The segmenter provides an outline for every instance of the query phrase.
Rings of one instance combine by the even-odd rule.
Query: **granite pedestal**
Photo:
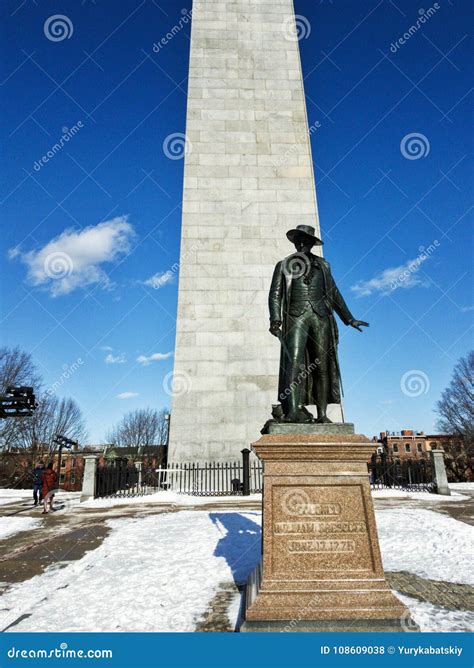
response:
[[[263,521],[263,547],[262,562],[248,582],[245,618],[240,631],[400,631],[414,628],[407,609],[392,593],[384,576],[378,540],[367,467],[374,445],[365,436],[353,434],[353,425],[339,426],[339,433],[326,433],[336,428],[332,425],[312,425],[313,433],[300,434],[301,425],[284,425],[288,433],[267,433],[251,446],[264,465]]]

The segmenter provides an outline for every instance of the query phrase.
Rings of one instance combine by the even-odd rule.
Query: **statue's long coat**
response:
[[[326,403],[341,403],[341,380],[337,352],[339,337],[337,325],[333,314],[334,310],[346,326],[354,319],[333,279],[329,263],[324,259],[317,256],[312,256],[320,265],[323,276],[326,296],[324,300],[329,312],[331,339],[328,343],[329,363],[329,391]],[[288,328],[288,308],[290,303],[292,283],[291,272],[283,271],[284,267],[291,266],[292,255],[278,263],[275,268],[269,294],[270,321],[282,321],[283,340],[285,341]],[[312,373],[308,373],[302,384],[301,402],[304,406],[317,404],[316,389]],[[279,391],[279,399],[285,396],[285,390],[287,386],[287,355],[282,345],[280,360]],[[306,351],[305,365],[307,369],[312,361]]]

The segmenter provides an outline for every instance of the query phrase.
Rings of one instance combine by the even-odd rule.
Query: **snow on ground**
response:
[[[372,497],[376,499],[394,498],[418,500],[422,501],[433,502],[441,501],[444,502],[457,502],[465,500],[469,500],[469,497],[453,491],[451,495],[443,495],[425,492],[417,492],[398,489],[390,489],[372,490]]]
[[[474,550],[474,527],[431,510],[404,508],[393,508],[376,512],[377,526],[383,560],[384,569],[390,571],[407,571],[425,578],[474,585],[474,574],[471,561]]]
[[[33,491],[30,489],[20,489],[0,488],[0,505],[6,505],[12,503],[29,499],[33,500]]]
[[[449,486],[451,490],[455,490],[459,492],[466,491],[474,491],[474,482],[468,482],[466,483],[449,483]]]
[[[232,582],[243,583],[260,558],[260,512],[242,509],[231,510],[184,510],[143,517],[110,519],[106,521],[111,530],[100,546],[77,561],[50,567],[42,574],[22,583],[11,586],[1,598],[0,631],[24,616],[10,631],[61,631],[134,632],[193,631],[222,584]],[[413,508],[389,508],[377,511],[377,522],[385,569],[390,571],[405,570],[425,578],[473,584],[474,578],[469,568],[474,528],[444,515],[429,510]],[[404,597],[422,630],[445,631],[465,630],[473,622],[471,613],[452,611]],[[238,608],[237,595],[229,608],[229,618],[235,624]],[[184,497],[177,495],[180,504]]]
[[[254,494],[244,497],[239,495],[235,496],[194,496],[168,491],[160,491],[148,495],[132,497],[117,497],[92,499],[82,503],[80,508],[105,508],[119,505],[138,504],[155,504],[185,506],[207,505],[213,502],[231,502],[235,504],[252,502],[261,503],[262,499],[262,494]],[[468,497],[455,492],[450,496],[434,494],[423,492],[410,492],[403,490],[391,489],[373,490],[372,495],[375,499],[394,498],[439,502],[468,500]]]
[[[22,489],[0,488],[0,506],[22,502],[22,504],[30,502],[33,506],[33,489]],[[68,502],[74,501],[79,503],[81,492],[68,492],[60,489],[55,498],[63,501],[68,500]]]
[[[419,627],[421,632],[471,632],[474,627],[474,612],[470,611],[462,611],[448,610],[401,594],[397,592],[396,595],[409,608],[412,619]],[[407,631],[413,631],[418,630],[411,628],[410,620],[407,620]]]
[[[80,508],[104,508],[118,505],[141,504],[145,503],[148,505],[154,504],[184,506],[208,505],[212,503],[231,502],[237,506],[240,502],[256,502],[261,503],[262,498],[262,494],[255,494],[247,496],[194,496],[168,491],[162,491],[142,496],[128,497],[116,497],[91,499],[82,503]]]
[[[109,520],[107,524],[114,529],[98,548],[64,568],[49,568],[43,574],[13,587],[3,595],[0,613],[0,630],[4,629],[21,615],[31,615],[13,627],[11,631],[99,631],[103,632],[126,631],[193,631],[199,618],[205,613],[221,582],[244,581],[259,559],[260,533],[258,513],[183,511],[142,518]]]
[[[32,529],[36,529],[41,523],[41,520],[28,517],[0,517],[0,540],[4,539],[10,536],[23,531],[28,531]]]

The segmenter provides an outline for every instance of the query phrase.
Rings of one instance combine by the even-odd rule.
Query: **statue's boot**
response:
[[[304,409],[300,407],[300,408],[295,411],[290,412],[285,415],[282,419],[283,422],[294,423],[310,423],[314,421],[313,416],[309,412]]]
[[[327,415],[324,414],[319,416],[318,417],[315,422],[319,424],[332,423],[332,419],[331,421],[327,416]]]

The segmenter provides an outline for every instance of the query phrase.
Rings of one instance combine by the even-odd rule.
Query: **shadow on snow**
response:
[[[261,554],[261,529],[260,525],[240,513],[234,512],[210,512],[209,517],[223,535],[219,541],[214,552],[215,557],[224,557],[232,571],[233,578],[237,585],[244,585],[249,575],[259,562]],[[247,512],[246,515],[254,515],[259,518],[260,513]]]

